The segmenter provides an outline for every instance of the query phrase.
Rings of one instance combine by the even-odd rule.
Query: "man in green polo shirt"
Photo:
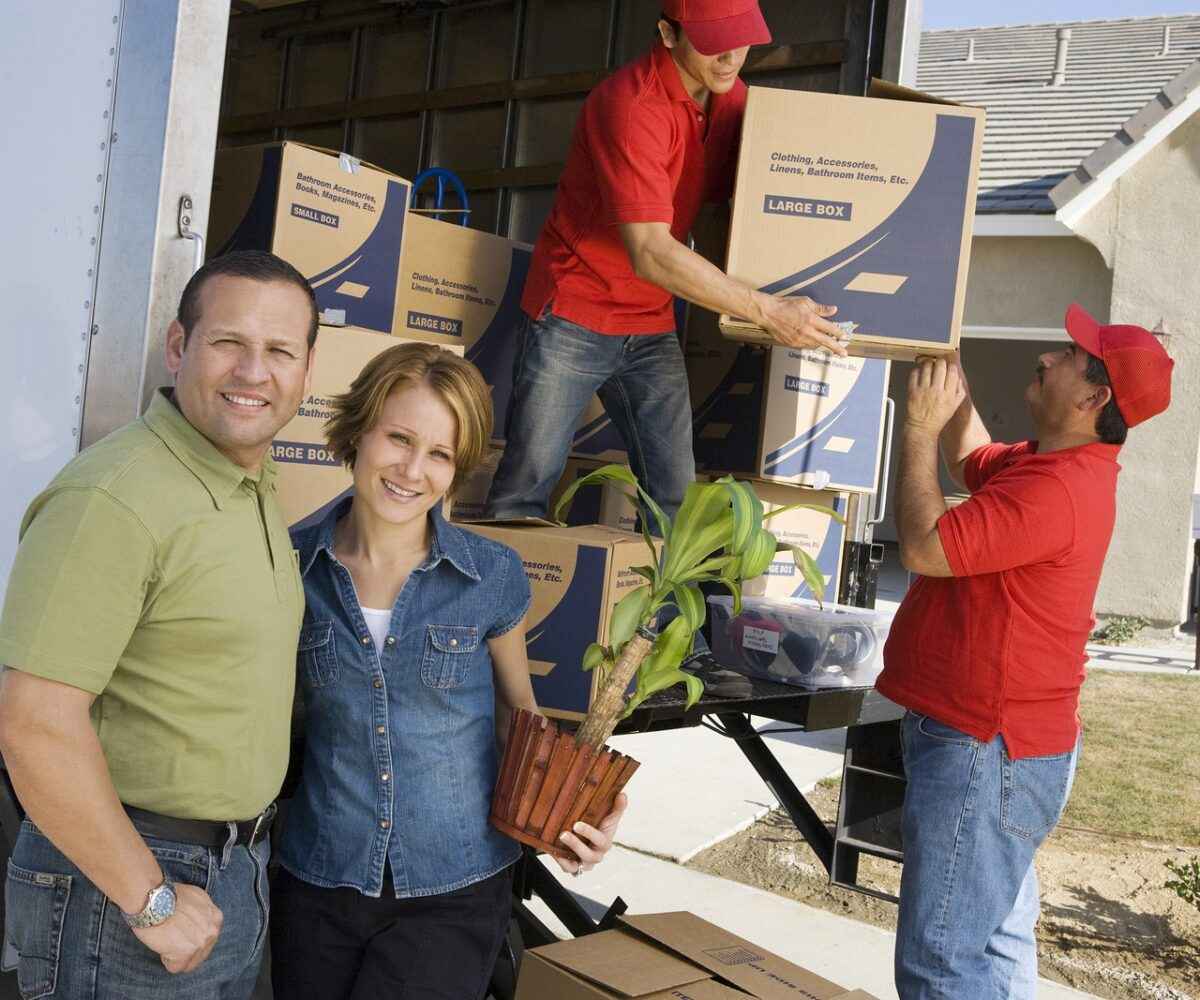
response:
[[[232,254],[206,264],[189,282],[167,336],[166,358],[175,389],[157,391],[145,415],[79,454],[28,507],[0,623],[0,748],[28,819],[21,829],[7,876],[7,939],[19,956],[18,979],[24,995],[135,1000],[177,995],[184,985],[171,974],[186,972],[189,998],[249,998],[257,975],[266,924],[266,830],[287,764],[297,638],[304,596],[284,521],[276,505],[271,440],[295,414],[307,390],[318,316],[312,290],[295,268],[268,253]]]

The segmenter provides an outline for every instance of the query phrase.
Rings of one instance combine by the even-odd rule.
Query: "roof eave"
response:
[[[1172,81],[1147,104],[1126,122],[1118,132],[1081,162],[1074,172],[1050,191],[1049,196],[1056,209],[1053,217],[1073,232],[1080,220],[1106,196],[1118,180],[1175,130],[1200,109],[1200,61],[1197,61]]]
[[[1057,219],[1053,214],[1042,212],[1014,213],[979,213],[975,215],[972,233],[976,237],[1055,237],[1076,235],[1072,230]]]

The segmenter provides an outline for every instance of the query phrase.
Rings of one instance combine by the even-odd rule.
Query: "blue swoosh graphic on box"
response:
[[[273,146],[263,150],[258,181],[245,213],[229,238],[211,256],[220,256],[230,252],[255,249],[260,250],[270,248],[273,236],[274,211],[278,195],[280,169],[282,158],[282,146]]]
[[[725,471],[753,473],[757,454],[759,426],[765,395],[762,390],[767,353],[744,345],[739,349],[722,380],[706,399],[695,407],[693,417],[693,448],[697,468]],[[702,433],[711,424],[727,425],[730,429],[726,436],[719,438],[705,438]],[[752,384],[756,390],[747,393],[731,394],[731,387],[740,384]]]
[[[389,177],[383,211],[372,230],[362,244],[336,264],[308,278],[314,289],[319,307],[345,310],[347,324],[385,333],[392,331],[403,232],[410,184]],[[341,293],[337,290],[344,281],[366,287],[367,291],[361,298]]]
[[[976,124],[972,118],[938,114],[930,156],[912,191],[879,226],[839,253],[760,287],[769,294],[806,295],[817,301],[838,306],[838,319],[854,320],[865,333],[878,331],[899,338],[943,344],[948,338],[952,317],[963,231],[963,210],[969,178],[962,165],[970,162]],[[860,270],[908,276],[903,285],[892,295],[849,291],[844,287]],[[852,261],[857,264],[853,274],[843,273]]]
[[[831,519],[829,530],[817,555],[816,561],[821,571],[831,581],[827,586],[824,600],[832,600],[828,586],[837,587],[836,572],[845,529],[840,523]],[[799,583],[790,596],[813,598],[817,597],[798,572]],[[846,503],[843,497],[838,497],[832,505],[835,511],[845,517]]]
[[[492,389],[494,417],[494,438],[506,435],[506,422],[512,396],[512,377],[519,325],[523,314],[520,305],[520,300],[530,264],[531,250],[514,247],[511,254],[509,276],[502,300],[486,329],[466,352],[466,358],[477,366]]]

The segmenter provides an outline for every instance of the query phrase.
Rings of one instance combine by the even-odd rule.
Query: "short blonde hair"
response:
[[[434,344],[406,343],[386,349],[371,360],[355,378],[347,392],[332,399],[333,417],[325,423],[325,436],[334,457],[349,468],[354,467],[359,439],[379,422],[387,398],[396,390],[423,383],[431,387],[453,413],[457,422],[457,440],[455,446],[455,476],[449,491],[454,492],[486,456],[493,428],[492,402],[488,386],[477,368],[459,356]]]

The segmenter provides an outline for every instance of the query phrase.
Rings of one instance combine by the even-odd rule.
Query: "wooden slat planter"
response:
[[[576,743],[572,733],[559,731],[558,724],[534,713],[522,710],[514,712],[493,798],[490,821],[492,825],[514,839],[554,855],[570,859],[574,855],[559,842],[558,836],[580,820],[594,826],[611,811],[616,797],[639,766],[636,760],[603,746],[600,750]]]

